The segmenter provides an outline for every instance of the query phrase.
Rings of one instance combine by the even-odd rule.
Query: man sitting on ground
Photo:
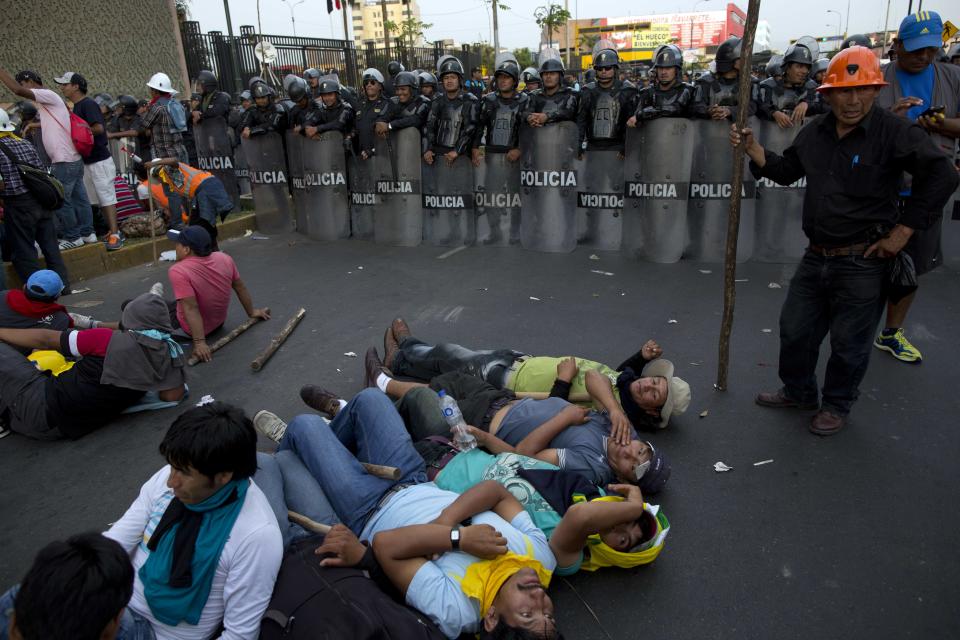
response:
[[[599,362],[577,358],[578,372],[562,385],[571,402],[592,403],[594,407],[606,409],[616,426],[629,420],[637,429],[665,428],[671,416],[685,412],[691,399],[689,385],[674,374],[674,365],[661,357],[662,350],[652,339],[615,370]],[[427,381],[440,374],[453,371],[465,371],[479,377],[499,389],[509,389],[522,396],[546,398],[556,383],[554,375],[558,365],[565,358],[532,356],[510,349],[475,351],[456,344],[429,345],[414,337],[405,321],[398,317],[384,334],[385,366],[397,376]],[[368,377],[376,371],[380,363],[368,357],[366,361]],[[588,389],[588,378],[594,378],[593,390]]]
[[[123,332],[104,327],[81,330],[58,331],[46,329],[0,329],[0,432],[9,429],[35,439],[49,440],[80,437],[100,427],[129,407],[137,404],[148,391],[158,392],[160,401],[180,401],[185,393],[184,359],[179,345],[172,339],[167,306],[160,297],[147,293],[136,298],[126,305],[122,317]],[[73,366],[53,376],[39,370],[16,349],[58,350],[65,357],[80,358]]]
[[[125,608],[133,592],[134,572],[127,556],[117,543],[95,532],[73,535],[65,541],[52,542],[39,551],[22,582],[0,597],[0,637],[16,640],[111,640],[115,638],[142,638],[146,622]]]
[[[269,308],[254,308],[250,294],[240,276],[234,261],[229,255],[219,251],[212,251],[210,236],[203,227],[191,226],[178,231],[169,231],[167,237],[176,243],[176,253],[177,261],[168,272],[176,301],[167,305],[175,308],[176,327],[181,329],[193,338],[193,353],[203,362],[212,361],[212,353],[206,342],[206,336],[221,327],[226,319],[232,288],[249,318],[270,319]]]
[[[146,482],[130,508],[104,535],[117,541],[130,555],[137,573],[129,609],[150,622],[156,637],[184,640],[208,640],[222,627],[219,637],[234,640],[255,640],[282,560],[282,542],[276,519],[263,493],[251,479],[256,469],[256,433],[249,419],[238,409],[218,401],[188,410],[176,419],[158,447],[168,464]]]
[[[371,541],[378,562],[408,603],[430,617],[450,639],[484,630],[485,634],[520,628],[542,638],[557,638],[552,602],[545,591],[556,562],[545,537],[519,503],[501,486],[491,482],[484,490],[458,496],[427,482],[423,463],[390,400],[377,390],[367,389],[351,400],[328,426],[319,415],[299,415],[288,426],[275,415],[262,410],[254,419],[259,432],[279,442],[279,451],[294,450],[315,477],[342,522],[362,540]],[[360,462],[398,467],[401,476],[399,482],[370,476]],[[470,526],[457,525],[471,517]]]
[[[64,288],[62,280],[58,274],[51,270],[38,270],[31,275],[22,289],[13,289],[0,292],[0,328],[29,329],[48,329],[56,331],[63,331],[73,326],[73,322],[65,307],[57,302]],[[25,356],[30,353],[30,348],[18,348]]]

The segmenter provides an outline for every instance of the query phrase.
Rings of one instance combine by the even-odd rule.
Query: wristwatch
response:
[[[458,551],[460,547],[461,534],[459,527],[456,526],[451,529],[450,535],[450,539],[451,545],[453,551]]]

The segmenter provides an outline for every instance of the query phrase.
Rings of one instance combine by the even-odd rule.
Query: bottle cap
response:
[[[440,397],[444,397],[446,395],[446,391],[442,389],[438,392],[438,396]]]

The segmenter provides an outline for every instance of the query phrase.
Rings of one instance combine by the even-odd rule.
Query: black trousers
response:
[[[30,275],[41,268],[37,256],[34,241],[38,244],[47,264],[47,268],[59,274],[67,289],[69,289],[69,277],[66,265],[60,254],[57,238],[53,211],[43,209],[30,193],[4,197],[4,222],[5,232],[11,248],[13,266],[20,279],[25,283]]]

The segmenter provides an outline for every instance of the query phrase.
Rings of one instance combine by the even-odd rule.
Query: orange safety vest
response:
[[[213,177],[211,173],[194,168],[180,161],[179,166],[180,171],[183,175],[183,180],[182,185],[177,185],[167,179],[165,167],[161,172],[161,177],[168,185],[172,189],[182,196],[192,200],[195,194],[197,189],[203,181]]]
[[[150,191],[153,197],[153,200],[159,204],[163,208],[169,208],[169,204],[168,199],[160,183],[155,182],[150,184]],[[145,179],[139,183],[141,185],[145,187],[149,184]]]

